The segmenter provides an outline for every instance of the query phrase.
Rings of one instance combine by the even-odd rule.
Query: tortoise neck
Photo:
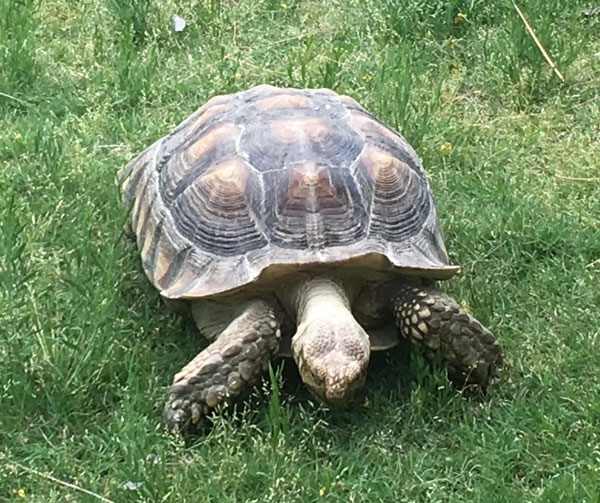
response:
[[[349,313],[350,307],[350,302],[347,294],[342,285],[329,278],[318,277],[312,278],[300,284],[294,289],[293,302],[296,314],[298,324],[307,323],[317,318],[323,318],[344,312]]]

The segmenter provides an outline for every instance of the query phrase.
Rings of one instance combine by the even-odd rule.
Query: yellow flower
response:
[[[321,487],[319,490],[319,496],[323,497],[327,489],[326,487]]]
[[[440,151],[445,152],[447,152],[451,150],[453,146],[452,143],[448,142],[446,142],[440,146]]]
[[[364,74],[362,78],[363,78],[364,81],[368,81],[371,80],[371,75],[367,73],[368,74]]]
[[[449,37],[451,38],[446,39],[446,41],[451,48],[454,48],[456,44],[456,39],[452,38],[454,37]]]
[[[21,133],[16,133],[14,136],[15,141],[20,141],[22,140],[22,136]]]
[[[286,9],[287,8],[287,4],[283,2],[281,4],[280,2],[280,6],[282,9]]]
[[[465,312],[469,313],[470,311],[468,307],[467,302],[465,300],[461,300],[460,304],[461,310],[462,308]]]
[[[20,488],[18,489],[14,489],[13,492],[14,496],[20,498],[24,498],[25,496],[25,492],[24,488]]]
[[[369,408],[371,407],[371,403],[369,399],[366,396],[362,404],[363,409],[364,408]]]
[[[455,23],[458,23],[467,18],[467,15],[463,13],[459,12],[453,19],[454,24]]]

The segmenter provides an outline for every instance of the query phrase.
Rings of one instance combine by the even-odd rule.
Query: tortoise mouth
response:
[[[324,401],[327,405],[333,408],[339,408],[341,407],[350,401],[350,397],[344,397],[340,398],[336,397],[334,398],[329,398]]]
[[[342,406],[349,402],[353,397],[358,389],[363,386],[366,376],[366,367],[357,371],[355,363],[346,367],[331,369],[324,378],[320,378],[315,372],[305,366],[299,370],[303,381],[313,396],[319,401],[333,408],[337,408]]]
[[[327,393],[322,390],[316,390],[309,386],[307,386],[312,396],[322,403],[332,408],[340,408],[347,404],[351,399],[354,394],[354,391],[340,395],[333,396],[333,395],[328,396]]]
[[[336,394],[333,394],[329,392],[322,387],[311,385],[311,383],[305,382],[312,396],[320,402],[332,408],[340,408],[349,402],[355,393],[355,389],[349,390],[345,390]]]
[[[344,405],[353,399],[358,389],[363,386],[365,379],[365,374],[364,372],[343,389],[326,389],[323,401],[328,405],[335,408],[340,407]]]

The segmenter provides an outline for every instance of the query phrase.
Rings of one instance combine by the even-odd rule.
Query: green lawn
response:
[[[566,79],[562,83],[545,62],[509,1],[493,0],[239,0],[45,0],[1,0],[0,17],[0,501],[59,502],[134,501],[163,502],[599,502],[600,493],[600,14],[585,15],[588,0],[522,0],[522,9]],[[421,155],[436,199],[452,261],[463,266],[462,273],[442,286],[470,309],[502,342],[507,362],[501,381],[484,400],[463,397],[449,386],[440,370],[431,370],[404,346],[375,358],[364,390],[348,408],[332,412],[312,401],[288,363],[282,381],[267,379],[247,404],[221,418],[205,434],[185,439],[161,428],[160,415],[172,375],[204,345],[191,323],[167,311],[141,270],[135,246],[121,237],[125,216],[113,175],[133,156],[168,131],[214,94],[236,91],[260,83],[301,87],[328,87],[351,96],[402,133]],[[174,13],[188,21],[185,31],[175,34],[169,20]]]

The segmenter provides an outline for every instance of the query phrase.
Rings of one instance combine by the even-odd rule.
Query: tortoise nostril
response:
[[[325,392],[325,400],[329,405],[334,406],[339,406],[345,403],[349,398],[352,394],[349,387],[339,384],[335,384],[326,387]]]
[[[330,388],[326,390],[326,397],[329,399],[343,399],[345,395],[345,390],[341,388],[337,387],[339,388]]]

